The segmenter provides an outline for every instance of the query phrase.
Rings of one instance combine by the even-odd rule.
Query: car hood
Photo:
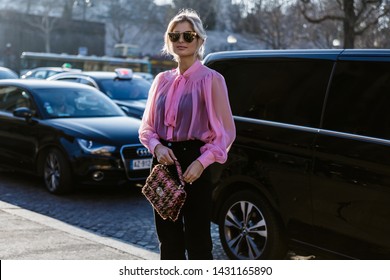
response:
[[[79,118],[67,118],[46,120],[45,122],[51,126],[63,131],[64,133],[77,138],[82,138],[84,139],[98,141],[102,143],[120,146],[128,144],[139,144],[138,131],[141,121],[135,118],[124,116],[123,117]]]

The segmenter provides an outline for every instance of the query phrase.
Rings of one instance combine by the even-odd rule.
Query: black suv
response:
[[[214,193],[214,219],[219,225],[222,244],[229,257],[240,259],[271,259],[284,258],[288,247],[296,245],[329,253],[336,259],[350,258],[369,259],[390,259],[390,50],[285,50],[281,51],[245,51],[214,53],[205,58],[204,63],[219,72],[225,77],[237,130],[237,137],[232,147],[227,164],[214,166],[216,185]]]

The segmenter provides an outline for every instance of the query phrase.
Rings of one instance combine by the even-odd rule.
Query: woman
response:
[[[140,140],[154,156],[153,165],[158,163],[169,165],[174,173],[174,160],[178,160],[182,166],[184,179],[186,183],[187,198],[179,219],[175,222],[164,220],[155,212],[155,221],[157,233],[160,243],[161,259],[212,259],[212,242],[210,232],[211,194],[211,179],[208,173],[208,167],[215,162],[224,163],[227,158],[227,153],[235,137],[235,128],[229,103],[225,81],[221,75],[201,64],[206,36],[202,23],[197,13],[192,10],[183,10],[174,17],[169,24],[165,35],[165,43],[163,51],[172,55],[178,63],[177,69],[161,73],[157,75],[151,87],[147,104],[139,131]]]

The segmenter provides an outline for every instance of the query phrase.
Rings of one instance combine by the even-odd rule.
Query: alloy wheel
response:
[[[267,243],[267,226],[263,215],[258,207],[249,201],[238,201],[230,207],[226,214],[224,222],[224,234],[227,245],[232,254],[233,254],[239,259],[258,259],[263,253],[263,251]]]
[[[46,186],[47,187],[49,191],[54,192],[59,188],[60,183],[61,169],[59,161],[56,155],[57,154],[55,154],[51,152],[47,156],[44,169],[44,178]]]

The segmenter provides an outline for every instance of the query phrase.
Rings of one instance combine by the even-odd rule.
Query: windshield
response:
[[[120,116],[125,115],[123,111],[105,95],[95,89],[73,88],[62,88],[48,88],[36,90],[36,97],[38,105],[43,113],[44,118],[67,118],[90,117],[99,117]]]
[[[100,85],[103,92],[104,92],[111,98],[117,100],[132,100],[147,99],[149,90],[151,85],[151,83],[143,79],[138,79],[134,78],[132,79],[105,79],[100,81]]]

